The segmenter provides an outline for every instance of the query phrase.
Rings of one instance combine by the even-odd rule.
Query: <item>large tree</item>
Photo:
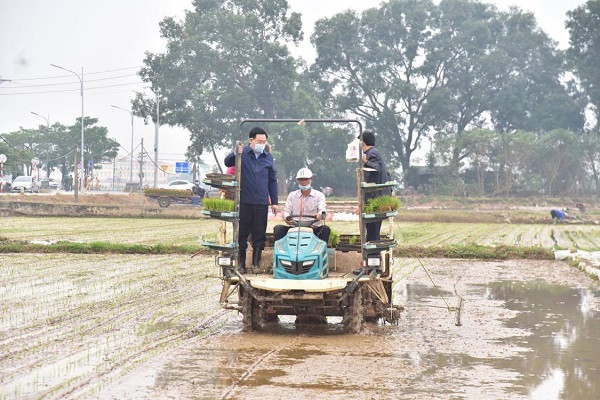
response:
[[[594,107],[596,112],[596,119],[598,119],[598,111],[600,108],[600,0],[590,0],[585,3],[574,10],[567,13],[568,17],[566,25],[570,35],[570,47],[568,51],[569,58],[584,89],[591,103]]]
[[[26,168],[25,173],[31,174],[31,159],[37,157],[40,161],[40,167],[50,171],[55,167],[59,167],[64,177],[74,169],[74,155],[75,147],[80,147],[81,133],[80,118],[78,118],[73,126],[66,126],[58,122],[49,127],[42,126],[38,129],[22,129],[18,131],[4,134],[0,134],[3,144],[0,144],[0,151],[5,147],[8,160],[7,170],[14,174],[19,174],[22,166]],[[85,117],[84,145],[85,149],[84,154],[85,172],[89,173],[87,164],[89,160],[94,164],[111,160],[117,155],[120,146],[118,142],[108,137],[108,131],[106,127],[96,125],[98,118]]]
[[[414,151],[418,148],[422,137],[428,133],[432,123],[432,109],[426,106],[428,99],[440,85],[442,80],[442,68],[431,55],[435,50],[433,43],[439,29],[439,13],[433,2],[425,0],[394,0],[383,3],[380,7],[367,10],[360,15],[349,11],[318,21],[311,39],[317,51],[315,67],[327,82],[326,90],[332,94],[331,102],[338,111],[347,112],[364,119],[368,127],[377,131],[381,148],[392,157],[392,163],[400,163],[406,173],[409,168]]]
[[[220,166],[220,160],[216,159],[215,147],[228,144],[238,137],[237,124],[240,119],[247,117],[289,117],[294,111],[292,107],[297,79],[297,62],[289,53],[286,43],[297,43],[302,38],[300,15],[289,11],[286,0],[194,0],[194,11],[187,13],[183,21],[179,22],[167,17],[160,24],[161,34],[167,41],[167,52],[160,54],[147,53],[140,75],[144,80],[151,83],[154,91],[160,91],[162,113],[161,121],[168,124],[181,126],[190,131],[192,143],[189,154],[198,157],[206,148],[213,152],[216,161]],[[134,102],[134,109],[137,115],[146,117],[152,113],[152,104],[139,96]]]

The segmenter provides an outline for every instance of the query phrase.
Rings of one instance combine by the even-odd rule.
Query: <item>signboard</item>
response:
[[[4,154],[0,154],[0,163],[5,163],[7,159],[6,155]]]
[[[166,172],[168,168],[168,165],[161,165],[161,170],[164,172]]]
[[[188,162],[176,162],[176,173],[189,173],[189,166]]]

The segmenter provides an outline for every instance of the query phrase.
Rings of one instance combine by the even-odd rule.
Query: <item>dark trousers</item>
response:
[[[327,243],[330,235],[330,231],[331,231],[329,227],[325,225],[317,227],[313,227],[313,233],[320,239]],[[276,241],[281,239],[286,236],[287,232],[292,227],[285,225],[276,225],[274,228],[274,240]]]
[[[252,245],[253,249],[258,249],[262,250],[265,246],[268,210],[268,205],[263,205],[247,204],[241,203],[240,206],[238,243],[240,252],[245,252],[248,246],[247,240],[249,235],[252,234]]]
[[[366,241],[380,240],[380,231],[382,223],[382,221],[376,221],[378,222],[367,223],[366,226]]]

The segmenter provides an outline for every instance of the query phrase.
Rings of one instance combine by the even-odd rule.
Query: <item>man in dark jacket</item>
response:
[[[379,152],[375,147],[375,137],[373,133],[366,130],[363,134],[362,148],[363,152],[362,158],[363,166],[369,169],[364,171],[366,183],[375,183],[379,184],[388,182],[390,178],[384,162]],[[380,232],[382,221],[366,223],[367,236],[366,241],[380,240]],[[365,202],[372,198],[391,194],[391,188],[384,188],[384,189],[365,193]]]
[[[265,152],[268,136],[266,132],[260,127],[254,127],[249,134],[249,144],[242,148],[241,146],[236,150],[241,153],[241,177],[240,200],[239,228],[238,243],[239,247],[238,260],[238,270],[243,274],[246,270],[246,253],[248,236],[252,234],[252,266],[258,266],[261,258],[261,253],[265,245],[269,199],[274,214],[277,214],[278,208],[277,174],[272,156],[269,152]],[[224,164],[228,167],[235,166],[235,156],[233,152],[226,156]]]

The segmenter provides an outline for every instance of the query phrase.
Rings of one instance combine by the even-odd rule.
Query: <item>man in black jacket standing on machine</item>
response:
[[[250,234],[252,235],[252,246],[253,250],[252,261],[252,266],[258,266],[261,258],[261,254],[265,245],[269,200],[274,214],[277,214],[278,206],[277,174],[271,153],[265,151],[268,145],[268,135],[261,127],[254,127],[249,134],[249,144],[244,147],[240,147],[236,150],[241,153],[241,177],[240,200],[239,228],[238,243],[239,248],[238,257],[238,269],[240,273],[246,273],[246,252],[248,245],[247,241]],[[226,156],[224,163],[228,167],[235,166],[235,156],[233,152]]]
[[[378,184],[385,183],[391,179],[380,153],[375,147],[375,136],[373,132],[368,131],[364,131],[362,137],[362,162],[365,169],[364,174],[366,183],[374,183]],[[366,241],[368,242],[380,239],[380,232],[382,221],[366,223]],[[366,203],[369,199],[391,194],[391,188],[383,188],[383,189],[365,193],[365,201]],[[360,270],[356,270],[355,273],[360,273]]]

